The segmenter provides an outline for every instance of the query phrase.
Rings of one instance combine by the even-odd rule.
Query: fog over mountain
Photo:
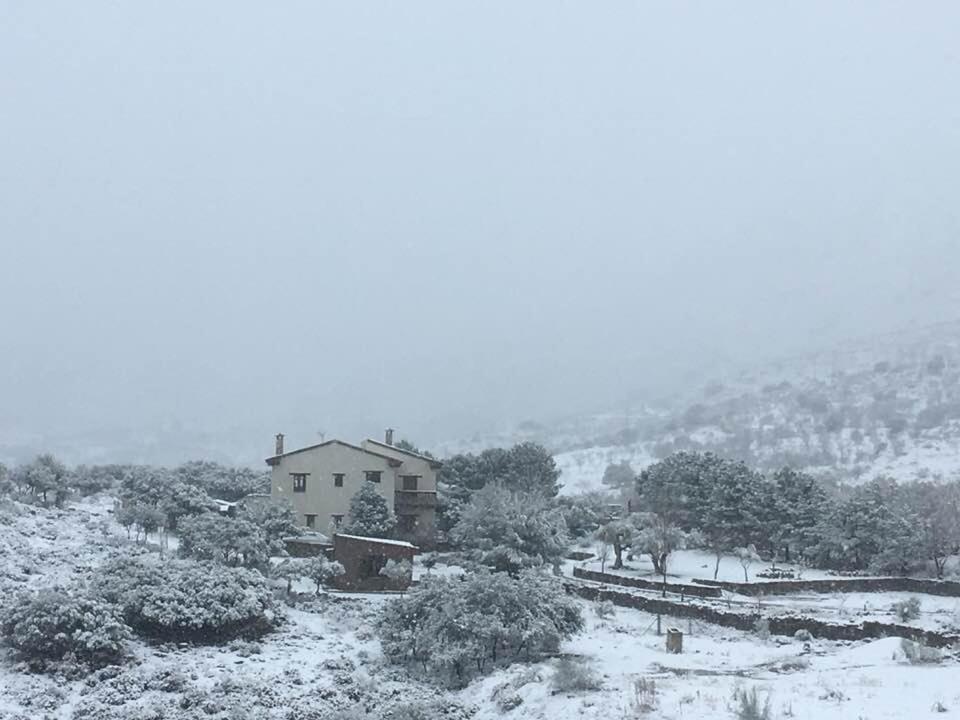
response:
[[[13,1],[0,7],[0,436],[12,454],[61,445],[80,433],[116,450],[116,437],[166,438],[155,454],[170,462],[216,446],[226,454],[265,455],[277,430],[304,442],[320,431],[354,438],[395,424],[403,435],[430,444],[526,419],[542,419],[637,404],[742,366],[831,346],[845,339],[960,318],[960,61],[957,4],[839,6],[833,3],[715,5],[556,3],[90,3]]]

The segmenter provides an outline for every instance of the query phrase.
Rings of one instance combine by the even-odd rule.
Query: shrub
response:
[[[814,639],[812,633],[808,629],[802,628],[796,631],[794,635],[795,639],[802,642],[810,642]]]
[[[917,618],[920,614],[921,604],[919,599],[915,597],[910,597],[908,599],[896,602],[892,607],[895,614],[901,622],[906,622]]]
[[[642,677],[635,680],[633,684],[633,694],[630,700],[630,704],[633,715],[645,714],[653,711],[657,706],[658,700],[655,680]]]
[[[199,560],[209,560],[225,564],[251,566],[266,562],[269,556],[269,547],[267,537],[261,529],[251,521],[241,518],[232,518],[223,516],[218,513],[206,513],[183,519],[180,525],[179,535],[180,539],[179,554],[183,557],[189,557]]]
[[[942,653],[937,649],[906,639],[902,639],[901,646],[904,656],[909,663],[914,665],[921,664],[935,664],[940,663],[943,659]]]
[[[596,616],[601,619],[609,619],[615,615],[615,606],[611,601],[607,600],[597,602],[594,606],[594,611]]]
[[[765,618],[759,618],[754,624],[754,630],[758,638],[763,642],[767,642],[770,638],[771,634],[769,620]]]
[[[562,693],[592,691],[599,690],[602,686],[602,681],[589,661],[565,657],[558,661],[556,671],[552,679],[553,694]]]
[[[18,595],[0,617],[0,629],[9,644],[28,657],[34,659],[63,659],[67,654],[94,665],[110,664],[122,656],[125,642],[130,636],[130,632],[116,608],[94,599],[74,596],[62,590],[55,589]]]
[[[770,700],[768,695],[765,701],[761,704],[756,688],[751,688],[748,692],[738,688],[734,693],[734,711],[738,720],[771,720]]]
[[[103,566],[94,579],[93,588],[100,598],[119,607],[128,624],[139,633],[166,640],[198,642],[219,642],[238,637],[256,637],[272,629],[278,620],[272,594],[265,580],[259,573],[241,568],[228,568],[217,564],[178,560],[162,562],[150,557],[122,556]]]
[[[471,672],[483,673],[499,662],[558,650],[560,641],[581,629],[583,621],[578,604],[566,595],[556,579],[535,571],[523,571],[516,577],[484,570],[455,578],[428,576],[409,595],[385,606],[377,628],[387,659],[399,663],[419,663],[425,671],[444,673],[462,683]]]

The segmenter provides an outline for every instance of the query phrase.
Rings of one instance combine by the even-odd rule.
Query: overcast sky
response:
[[[838,339],[960,316],[960,3],[903,3],[401,2],[47,2],[2,0],[0,14],[0,428],[7,432],[56,433],[73,427],[252,426],[265,435],[325,430],[354,437],[392,423],[416,438],[447,439],[503,421],[622,406],[623,398],[661,391],[711,369],[830,344]]]

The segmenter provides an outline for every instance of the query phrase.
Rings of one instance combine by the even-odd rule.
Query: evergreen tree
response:
[[[478,562],[500,571],[515,573],[521,568],[546,564],[557,566],[569,544],[566,525],[562,512],[541,495],[511,491],[503,486],[493,485],[475,493],[463,511],[460,520],[451,533],[451,540],[472,554]]]
[[[683,452],[672,455],[642,471],[637,480],[637,490],[645,509],[655,513],[668,523],[687,531],[698,527],[710,501],[710,497],[716,477],[723,472],[726,460],[712,453]]]
[[[365,483],[350,500],[349,521],[342,533],[368,537],[388,538],[392,536],[396,525],[396,519],[386,500],[371,483]]]
[[[782,551],[785,560],[790,561],[792,556],[800,557],[819,540],[817,528],[827,511],[828,499],[826,493],[818,481],[808,474],[785,467],[775,473],[772,479],[774,494],[771,516],[767,522],[769,538],[775,552]]]
[[[615,464],[609,464],[605,470],[602,479],[602,483],[611,490],[621,493],[633,491],[637,477],[633,469],[627,461],[623,461]]]
[[[34,496],[40,496],[45,504],[49,501],[49,495],[52,494],[56,506],[61,507],[66,498],[69,488],[69,473],[65,465],[50,454],[41,454],[32,462],[20,469],[22,476],[22,482]]]

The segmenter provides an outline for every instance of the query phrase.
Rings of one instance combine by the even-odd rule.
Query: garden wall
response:
[[[564,584],[567,592],[589,600],[599,601],[608,600],[616,605],[641,610],[649,613],[694,619],[725,627],[729,627],[748,632],[753,631],[758,620],[765,619],[769,622],[769,629],[772,634],[792,637],[800,629],[808,630],[815,638],[852,641],[887,637],[902,637],[934,647],[946,647],[960,642],[960,636],[929,631],[913,627],[872,621],[866,621],[860,624],[835,624],[800,616],[765,616],[759,613],[737,613],[707,606],[690,603],[683,604],[666,599],[649,597],[568,581]]]
[[[881,578],[843,578],[819,580],[788,580],[739,583],[700,579],[694,579],[695,583],[711,587],[721,588],[730,592],[751,596],[792,594],[805,591],[821,593],[880,592],[908,592],[950,597],[960,597],[960,583],[934,580],[899,577],[885,577]]]
[[[664,584],[659,582],[588,570],[577,567],[573,570],[574,577],[587,580],[643,589],[653,590],[659,592],[663,590]],[[721,588],[708,586],[666,583],[666,592],[689,596],[715,598],[721,597]]]

